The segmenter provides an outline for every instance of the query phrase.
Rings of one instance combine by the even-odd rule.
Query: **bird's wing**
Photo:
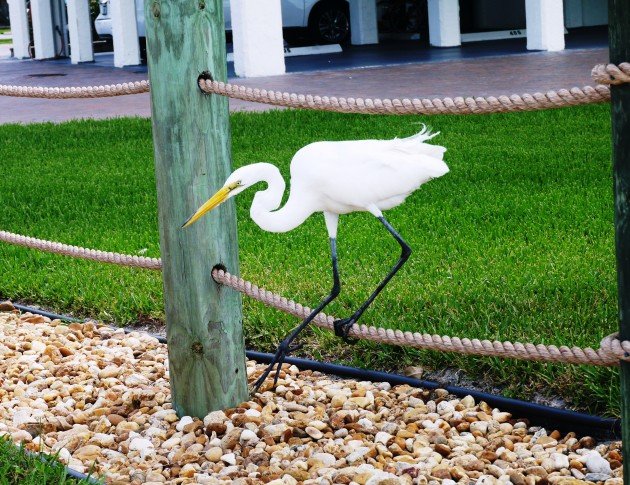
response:
[[[423,183],[446,173],[448,169],[441,159],[445,149],[404,139],[402,140],[370,140],[343,142],[319,142],[306,146],[295,155],[291,165],[291,181],[292,187],[311,194],[318,199],[324,210],[335,210],[339,212],[348,212],[359,209],[364,209],[385,200],[399,198],[400,202]]]

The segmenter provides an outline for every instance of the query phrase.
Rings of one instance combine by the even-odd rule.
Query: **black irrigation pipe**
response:
[[[77,480],[83,480],[92,485],[102,485],[103,481],[96,479],[91,476],[81,473],[69,467],[65,467],[66,475]]]
[[[65,315],[61,315],[45,311],[38,308],[35,308],[15,303],[12,303],[13,307],[23,312],[28,312],[39,315],[47,317],[51,319],[58,319],[63,321],[72,322],[84,322],[84,320],[79,319]]]
[[[621,439],[621,419],[607,418],[528,402],[457,386],[444,385],[434,381],[421,380],[406,376],[378,371],[361,369],[335,364],[293,357],[287,357],[285,362],[304,370],[312,370],[347,378],[376,382],[387,382],[393,385],[406,384],[415,387],[420,387],[431,390],[441,388],[458,397],[471,396],[477,401],[484,401],[490,405],[509,412],[520,418],[525,418],[536,424],[563,431],[573,431],[579,434],[592,436],[602,439]],[[56,314],[25,306],[14,304],[16,308],[56,319],[68,321],[82,321],[75,318]],[[246,357],[261,363],[270,363],[274,354],[252,351],[246,351]],[[151,334],[162,343],[166,343],[166,339],[161,336]],[[135,329],[126,329],[128,333]]]
[[[82,480],[86,481],[89,485],[103,485],[102,481],[94,478],[92,475],[87,475],[70,468],[64,465],[60,462],[57,463],[65,468],[65,473],[67,476],[77,480]],[[43,453],[37,453],[26,450],[23,451],[29,456],[32,456],[36,458],[40,461],[44,463],[49,464],[54,466],[55,464],[53,461],[51,464],[51,460],[54,459],[54,456]]]

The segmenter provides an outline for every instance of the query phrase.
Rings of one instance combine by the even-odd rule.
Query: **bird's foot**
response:
[[[292,344],[288,339],[281,342],[270,364],[263,373],[254,383],[251,388],[250,395],[253,395],[259,391],[261,387],[273,370],[277,364],[277,367],[272,388],[274,390],[279,378],[281,369],[285,359],[288,354],[297,350],[303,347],[303,344]]]
[[[358,341],[358,339],[353,339],[348,337],[349,332],[356,321],[352,318],[340,319],[333,322],[334,327],[335,335],[343,339],[344,342],[351,344],[356,344]]]

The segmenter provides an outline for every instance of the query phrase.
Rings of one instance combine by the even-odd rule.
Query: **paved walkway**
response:
[[[295,73],[279,76],[240,80],[235,81],[248,86],[317,95],[365,97],[426,97],[483,96],[543,91],[592,84],[590,72],[593,65],[608,61],[608,49],[600,47],[567,50],[555,53],[540,52],[524,53],[468,59],[454,59],[390,66]],[[0,97],[0,123],[26,123],[40,121],[61,121],[80,118],[105,118],[123,116],[150,116],[149,94],[100,99],[54,100]],[[8,59],[0,60],[0,84],[19,85],[72,86],[107,84],[146,79],[147,75],[144,67],[117,69],[98,63],[98,55],[96,63],[74,66],[65,61],[19,61]],[[270,109],[266,105],[230,100],[231,110],[259,110]]]

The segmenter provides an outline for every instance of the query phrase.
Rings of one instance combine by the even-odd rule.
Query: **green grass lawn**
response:
[[[443,133],[433,141],[446,147],[451,173],[426,185],[386,216],[415,249],[409,262],[365,314],[362,322],[386,327],[456,336],[598,347],[600,339],[616,329],[616,298],[609,106],[592,106],[542,112],[474,116],[382,117],[295,111],[231,115],[234,166],[260,161],[276,163],[286,177],[294,151],[310,142],[320,140],[403,137],[420,130],[422,120]],[[159,257],[151,131],[149,120],[125,119],[22,126],[0,125],[2,172],[0,179],[0,229],[105,250]],[[0,296],[34,302],[56,310],[123,324],[139,319],[159,319],[163,316],[160,273],[80,261],[0,244]],[[394,371],[411,364],[434,368],[463,368],[470,376],[491,378],[508,395],[528,398],[536,392],[561,395],[576,408],[612,415],[619,414],[619,391],[616,369],[521,362],[382,346],[367,341],[348,348],[327,332],[316,330],[303,353],[322,359]],[[304,225],[287,234],[265,234],[248,217],[253,190],[237,197],[241,272],[249,280],[312,307],[329,291],[331,280],[327,235],[321,214],[311,217]],[[348,316],[374,287],[400,254],[396,243],[371,215],[355,214],[341,217],[338,243],[343,286],[341,295],[328,310],[338,317]],[[244,321],[248,347],[269,352],[297,322],[293,317],[244,299]]]
[[[12,39],[0,39],[0,44],[12,44]]]
[[[84,485],[90,483],[86,480],[79,480],[68,478],[64,466],[53,458],[45,455],[39,456],[36,454],[27,454],[23,448],[18,448],[10,441],[5,438],[0,438],[0,485]]]

